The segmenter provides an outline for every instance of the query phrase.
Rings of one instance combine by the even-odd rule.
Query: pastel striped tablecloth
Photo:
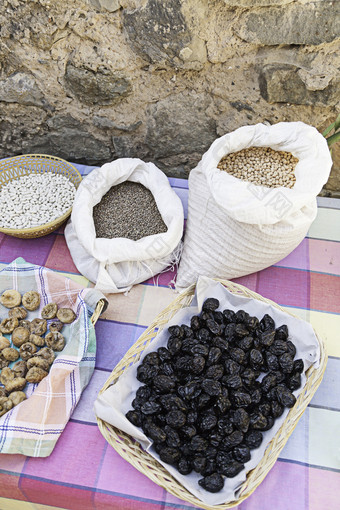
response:
[[[109,295],[110,306],[96,326],[98,348],[95,372],[67,426],[50,457],[40,459],[14,455],[0,454],[0,510],[46,510],[51,509],[88,510],[134,510],[189,509],[194,508],[174,497],[142,475],[119,456],[105,441],[98,429],[93,412],[93,402],[112,369],[157,314],[174,299],[175,295],[168,285],[175,275],[168,271],[159,277],[157,286],[150,280],[134,287],[128,295]],[[272,470],[252,496],[239,506],[239,510],[333,510],[340,509],[340,218],[339,201],[320,198],[318,215],[306,238],[292,254],[274,266],[255,274],[237,279],[238,282],[286,307],[295,314],[310,322],[326,341],[329,359],[323,381]],[[62,229],[57,232],[36,240],[20,240],[0,234],[0,269],[20,255],[30,262],[56,270],[87,286],[89,282],[77,272],[66,245]],[[187,181],[171,179],[171,184],[181,198],[186,210],[187,192]],[[79,166],[80,171],[85,175],[92,168]]]

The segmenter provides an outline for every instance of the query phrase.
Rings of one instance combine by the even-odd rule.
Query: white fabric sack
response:
[[[242,127],[216,140],[204,155],[196,168],[191,171],[189,178],[188,218],[184,242],[184,246],[176,284],[177,289],[185,288],[196,281],[199,275],[231,279],[261,270],[279,261],[289,254],[304,238],[317,213],[316,197],[329,177],[332,161],[326,140],[316,129],[301,122],[279,123],[272,126],[260,124]],[[290,189],[285,187],[273,188],[258,186],[236,178],[224,171],[220,171],[217,166],[223,156],[246,148],[261,146],[291,152],[299,161],[295,167],[296,184]]]
[[[146,163],[136,158],[122,158],[110,163],[104,164],[101,168],[95,169],[82,181],[76,193],[71,218],[66,227],[65,232],[66,241],[77,269],[91,281],[96,283],[96,288],[107,293],[115,293],[128,291],[132,285],[139,283],[161,272],[168,266],[177,263],[181,253],[184,216],[181,200],[172,189],[165,174],[152,163]],[[93,208],[102,198],[112,186],[117,185],[127,180],[141,184],[150,190],[153,195],[162,218],[167,227],[167,232],[145,237],[137,241],[124,238],[97,238],[93,218]]]

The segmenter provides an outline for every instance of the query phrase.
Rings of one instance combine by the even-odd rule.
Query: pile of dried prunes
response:
[[[286,409],[294,406],[296,399],[292,392],[301,386],[301,375],[305,367],[301,359],[294,360],[296,348],[288,338],[288,329],[286,324],[276,328],[274,320],[267,314],[260,320],[241,310],[235,312],[231,310],[217,311],[220,302],[213,297],[204,302],[201,314],[192,316],[190,325],[172,326],[168,328],[170,335],[166,347],[161,347],[147,355],[137,369],[137,378],[143,385],[139,387],[132,403],[133,410],[127,412],[126,417],[134,425],[142,428],[144,432],[152,441],[161,460],[176,467],[181,474],[186,475],[194,471],[203,476],[198,482],[201,487],[210,492],[218,492],[224,487],[224,477],[232,478],[244,469],[244,464],[251,459],[251,450],[259,447],[263,438],[263,432],[269,430]],[[260,373],[264,377],[259,381]]]

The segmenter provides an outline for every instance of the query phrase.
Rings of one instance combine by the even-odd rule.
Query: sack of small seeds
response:
[[[195,282],[200,275],[230,279],[253,273],[270,266],[287,256],[304,238],[317,213],[316,197],[328,179],[332,164],[330,153],[325,139],[316,129],[301,122],[290,122],[268,126],[261,124],[242,127],[216,140],[202,158],[196,168],[191,171],[189,181],[188,217],[182,256],[177,279],[177,288],[181,289]]]
[[[128,291],[132,285],[139,283],[163,271],[169,266],[177,263],[181,254],[184,217],[181,200],[172,189],[165,174],[152,163],[146,163],[136,158],[122,158],[93,170],[82,182],[77,191],[70,220],[65,229],[65,238],[77,269],[91,281],[96,283],[96,288],[107,293],[115,293]]]

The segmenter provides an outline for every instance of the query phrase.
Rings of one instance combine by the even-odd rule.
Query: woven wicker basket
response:
[[[320,364],[318,368],[310,367],[306,373],[307,382],[295,405],[289,412],[283,424],[280,429],[268,445],[264,455],[259,463],[247,476],[238,493],[238,498],[225,504],[213,506],[207,506],[194,496],[167,472],[165,468],[146,452],[142,449],[140,445],[127,434],[98,418],[97,421],[101,432],[110,445],[126,460],[143,474],[175,496],[189,503],[208,510],[214,509],[223,510],[234,507],[249,497],[263,480],[273,466],[292,432],[313,396],[322,379],[327,361],[327,357],[322,339],[316,335],[320,346]],[[151,325],[141,336],[114,369],[99,394],[103,393],[108,387],[116,383],[125,370],[132,363],[138,362],[142,353],[159,332],[155,329],[161,330],[176,313],[179,309],[189,306],[195,293],[195,284],[184,291],[166,308],[157,316]],[[232,293],[256,299],[272,305],[282,311],[289,313],[277,304],[242,286],[229,281],[217,280],[226,287]]]
[[[29,154],[5,159],[0,161],[0,191],[2,186],[13,180],[17,179],[22,176],[34,173],[42,174],[48,172],[65,175],[77,189],[82,179],[80,174],[74,166],[64,160],[54,156],[39,154]],[[0,231],[8,235],[20,238],[39,238],[52,232],[62,225],[71,214],[72,208],[69,208],[67,212],[53,221],[40,226],[24,229],[18,229],[0,228]]]

